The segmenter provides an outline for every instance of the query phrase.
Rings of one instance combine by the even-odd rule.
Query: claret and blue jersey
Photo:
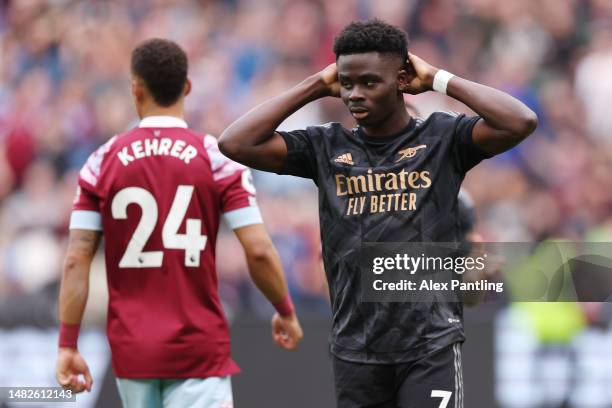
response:
[[[186,123],[177,117],[145,117],[137,128],[114,137],[92,154],[80,172],[78,190],[71,219],[71,229],[101,230],[105,238],[105,254],[109,293],[107,332],[112,351],[113,367],[117,376],[124,378],[178,378],[226,376],[240,371],[231,358],[228,329],[217,292],[217,278],[215,270],[215,245],[221,214],[232,229],[261,222],[249,169],[229,160],[218,151],[216,138],[189,130]]]

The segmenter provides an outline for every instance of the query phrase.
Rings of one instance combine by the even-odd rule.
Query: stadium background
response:
[[[54,385],[56,298],[77,171],[95,147],[137,122],[129,93],[128,61],[131,49],[138,41],[157,35],[175,40],[188,52],[193,91],[186,101],[190,127],[218,136],[228,123],[257,103],[281,91],[334,60],[331,47],[334,36],[351,20],[376,16],[404,28],[409,33],[411,52],[458,75],[502,89],[521,99],[540,116],[540,124],[534,135],[518,147],[471,170],[464,184],[474,199],[478,215],[477,229],[487,241],[538,242],[555,236],[571,240],[610,240],[612,220],[612,2],[608,0],[384,0],[373,0],[81,1],[2,0],[0,8],[0,386]],[[301,350],[290,355],[274,348],[268,336],[271,308],[249,281],[240,246],[228,231],[220,235],[217,246],[221,296],[232,324],[234,355],[245,372],[233,380],[237,407],[321,407],[333,405],[330,364],[327,359],[328,304],[320,254],[315,187],[306,180],[255,173],[262,215],[281,255],[292,294],[305,327],[305,339]],[[465,355],[466,407],[612,407],[612,333],[606,307],[567,304],[531,305],[486,304],[467,312]],[[108,349],[103,333],[106,293],[103,260],[96,258],[81,347],[93,370],[94,392],[79,399],[79,406],[114,406],[118,402],[108,368]],[[296,113],[283,126],[288,129],[340,119],[350,127],[352,122],[340,101],[327,98]],[[435,110],[467,111],[464,106],[437,93],[408,98],[424,116]]]

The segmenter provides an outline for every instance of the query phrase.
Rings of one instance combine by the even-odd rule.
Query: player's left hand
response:
[[[406,71],[408,78],[406,84],[400,87],[401,92],[415,95],[421,93],[431,90],[433,86],[433,79],[438,69],[415,55],[408,52],[408,67]]]
[[[298,346],[303,337],[303,332],[298,319],[295,313],[290,316],[283,317],[276,313],[275,313],[272,319],[272,336],[275,343],[286,350],[293,350]]]
[[[338,77],[337,67],[336,63],[330,64],[318,73],[319,79],[324,87],[324,94],[327,96],[340,97],[340,83]]]
[[[60,347],[58,354],[56,370],[56,378],[58,382],[62,387],[75,393],[79,393],[85,390],[90,392],[93,384],[93,380],[87,364],[85,360],[77,350],[72,348]],[[83,375],[84,381],[80,378]]]

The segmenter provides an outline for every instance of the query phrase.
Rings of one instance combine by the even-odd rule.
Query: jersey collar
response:
[[[376,145],[385,145],[394,141],[397,140],[399,136],[406,134],[410,132],[415,128],[416,124],[416,120],[411,116],[409,121],[407,125],[400,131],[392,135],[381,137],[376,138],[368,137],[361,126],[356,127],[356,133],[360,136],[362,140],[369,144]]]
[[[188,128],[187,123],[182,119],[177,117],[169,116],[149,116],[142,119],[139,124],[139,128]]]

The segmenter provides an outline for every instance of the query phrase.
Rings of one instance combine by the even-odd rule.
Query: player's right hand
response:
[[[332,63],[325,68],[319,72],[319,78],[325,87],[325,95],[330,96],[336,97],[340,97],[340,83],[338,79],[338,74],[337,70],[336,63]]]
[[[77,350],[72,348],[60,347],[59,349],[56,368],[56,378],[58,382],[62,387],[75,393],[79,393],[85,390],[90,392],[93,384],[93,380],[87,364],[84,359]],[[82,375],[85,381],[79,377]]]
[[[272,336],[275,343],[286,350],[293,350],[298,346],[303,337],[303,332],[298,319],[295,313],[290,316],[283,317],[276,312],[272,319]]]

